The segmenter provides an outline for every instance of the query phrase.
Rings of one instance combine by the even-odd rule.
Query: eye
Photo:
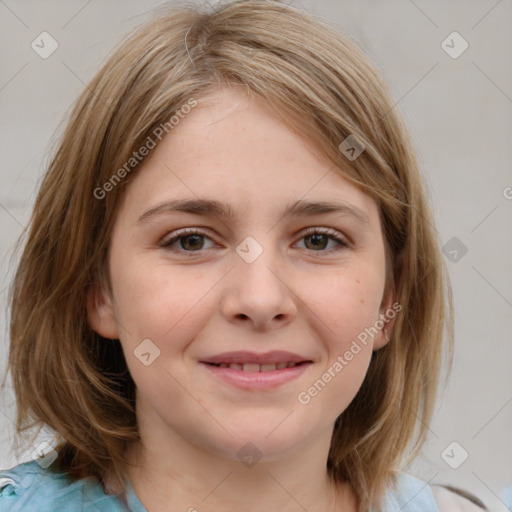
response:
[[[166,248],[176,251],[182,250],[186,252],[197,252],[204,248],[204,239],[206,238],[211,240],[206,234],[194,228],[187,228],[176,233],[170,238],[165,238],[161,241],[160,246]],[[178,241],[181,241],[180,248],[175,248],[171,247]]]
[[[339,233],[329,228],[309,228],[302,237],[302,239],[306,240],[306,248],[315,252],[329,253],[341,250],[350,246]],[[334,240],[336,243],[335,247],[326,251],[324,250],[329,243],[329,239]]]
[[[309,228],[300,238],[306,240],[305,248],[314,252],[329,253],[344,249],[350,246],[341,235],[336,231],[328,228]],[[160,243],[160,247],[167,248],[175,252],[181,252],[190,253],[199,252],[203,249],[211,248],[213,245],[205,248],[204,239],[212,240],[203,232],[195,228],[187,228],[171,234],[172,236],[164,238]],[[334,248],[327,250],[323,250],[329,245],[329,240],[336,242]],[[173,247],[179,242],[179,247]]]

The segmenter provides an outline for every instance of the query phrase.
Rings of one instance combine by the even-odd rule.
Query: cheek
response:
[[[125,258],[120,254],[116,254],[118,265],[112,268],[111,274],[116,300],[115,313],[122,328],[121,333],[122,340],[127,349],[133,350],[141,341],[147,338],[153,341],[162,352],[176,352],[181,349],[180,340],[191,339],[203,326],[211,312],[205,310],[210,307],[208,293],[214,284],[203,276],[196,275],[190,268],[181,271],[169,269],[169,263],[158,262],[143,255],[135,258]]]
[[[117,270],[113,276],[116,296],[116,314],[120,322],[123,323],[130,336],[139,337],[151,337],[156,335],[159,330],[158,326],[166,312],[164,306],[169,304],[169,300],[172,300],[172,293],[168,283],[163,285],[157,277],[157,270],[148,266],[148,270],[128,264]]]
[[[367,333],[377,320],[382,290],[380,277],[367,270],[361,273],[354,272],[349,275],[340,273],[334,278],[330,278],[325,293],[318,289],[309,288],[307,292],[307,303],[313,313],[310,318],[315,318],[314,332],[319,344],[322,345],[325,356],[306,388],[302,389],[297,399],[300,404],[306,407],[311,416],[321,415],[327,421],[334,421],[351,403],[364,381],[372,355],[372,336]]]
[[[304,286],[302,298],[318,318],[319,323],[323,328],[330,345],[343,350],[349,342],[370,327],[378,320],[384,285],[384,277],[378,266],[360,265],[334,273],[330,273],[327,279],[317,281],[323,286]]]

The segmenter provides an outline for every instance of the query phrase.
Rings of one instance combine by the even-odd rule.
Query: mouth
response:
[[[275,351],[262,354],[251,352],[229,352],[206,358],[199,363],[209,371],[210,375],[232,386],[249,391],[261,391],[278,387],[302,375],[308,367],[313,365],[313,361],[300,355],[282,351]]]
[[[283,370],[287,368],[292,368],[310,363],[313,361],[292,362],[284,361],[283,362],[262,364],[254,363],[218,363],[220,364],[204,362],[206,364],[220,368],[228,368],[232,370],[245,372],[250,373],[266,372],[279,370]]]

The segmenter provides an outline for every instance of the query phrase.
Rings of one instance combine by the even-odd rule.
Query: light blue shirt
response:
[[[505,489],[504,495],[505,503],[507,507],[511,512],[512,510],[512,484],[511,486]]]
[[[46,470],[35,461],[30,461],[18,465],[11,469],[0,472],[0,512],[147,512],[136,495],[128,479],[127,482],[127,494],[129,509],[125,508],[117,496],[105,494],[100,484],[90,479],[81,479],[73,483],[65,473],[51,471],[51,467]],[[397,488],[388,492],[385,497],[383,508],[379,512],[439,512],[432,490],[427,483],[408,474],[400,473]]]

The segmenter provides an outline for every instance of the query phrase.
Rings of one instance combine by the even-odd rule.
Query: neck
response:
[[[132,463],[127,470],[133,489],[148,512],[172,510],[181,510],[189,512],[214,512],[221,510],[227,512],[243,510],[247,512],[296,512],[300,510],[311,512],[356,512],[358,506],[356,494],[349,483],[336,483],[327,475],[325,460],[321,457],[306,458],[309,450],[283,459],[266,462],[259,462],[252,466],[211,454],[182,440],[178,442],[158,446],[153,443],[132,445],[127,451],[127,459]],[[318,453],[319,446],[311,446],[311,451]]]
[[[332,434],[332,428],[312,434],[307,438],[300,437],[300,432],[289,429],[285,435],[277,429],[269,436],[265,436],[255,442],[259,447],[248,448],[245,442],[234,442],[246,436],[245,432],[232,430],[230,435],[218,434],[212,430],[210,440],[194,430],[195,425],[177,424],[172,428],[143,401],[139,401],[137,407],[140,441],[128,447],[125,455],[130,464],[126,468],[133,489],[148,512],[179,510],[190,512],[233,512],[241,510],[248,512],[295,512],[299,511],[318,512],[357,512],[357,496],[349,483],[335,483],[327,474],[327,460]],[[294,437],[301,440],[295,444],[290,442]],[[248,458],[240,456],[240,448]],[[257,455],[251,461],[250,455]]]

